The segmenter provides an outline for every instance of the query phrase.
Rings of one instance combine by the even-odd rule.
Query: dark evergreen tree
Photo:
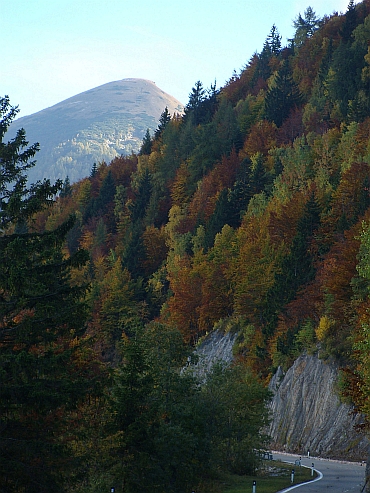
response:
[[[72,194],[72,189],[68,175],[64,180],[62,188],[60,192],[60,196],[61,198],[70,197]]]
[[[229,224],[231,217],[231,210],[229,198],[229,193],[227,189],[223,189],[220,193],[217,200],[216,204],[215,209],[206,226],[205,233],[205,238],[204,240],[206,250],[213,246],[215,235],[220,232],[225,224]]]
[[[150,134],[149,127],[146,131],[146,132],[143,139],[141,149],[140,147],[139,155],[148,155],[151,153],[152,145],[152,140]]]
[[[100,187],[99,194],[97,198],[95,207],[96,213],[101,214],[106,213],[108,205],[113,203],[116,191],[116,188],[113,176],[111,170],[109,170]]]
[[[131,217],[131,221],[135,223],[144,219],[150,199],[152,191],[152,179],[150,171],[146,167],[144,171],[138,178],[138,181],[135,192],[135,198],[132,203],[130,207]]]
[[[312,36],[319,28],[321,23],[321,18],[317,17],[315,12],[313,11],[312,7],[308,7],[304,13],[303,19],[300,13],[295,21],[294,19],[293,25],[296,30],[294,38],[294,46],[297,47],[301,46],[307,38]]]
[[[258,79],[263,79],[265,82],[271,76],[271,72],[270,61],[272,55],[271,48],[269,44],[266,39],[263,49],[259,55],[258,53],[258,61],[256,69],[254,74],[253,81],[254,84],[258,82]]]
[[[167,126],[171,119],[171,116],[168,110],[167,106],[166,106],[160,117],[158,126],[155,132],[154,137],[155,139],[159,139],[163,132]]]
[[[38,148],[38,144],[28,147],[24,130],[19,130],[15,138],[7,142],[3,140],[7,129],[18,111],[11,106],[6,96],[0,100],[0,347],[0,490],[12,493],[22,492],[37,493],[65,491],[67,482],[78,470],[77,462],[73,462],[73,454],[62,434],[67,433],[68,413],[77,407],[87,394],[92,392],[94,381],[84,367],[83,358],[76,357],[81,348],[79,337],[83,334],[87,311],[84,299],[86,287],[76,285],[72,287],[70,280],[70,268],[80,266],[87,261],[87,252],[79,251],[67,259],[63,256],[62,251],[68,231],[73,227],[74,220],[73,216],[56,229],[40,233],[34,230],[32,219],[35,213],[50,205],[63,184],[59,181],[53,187],[48,180],[27,186],[26,170],[33,165],[32,159]]]
[[[92,178],[96,175],[98,171],[98,167],[95,161],[94,163],[91,170],[90,174],[90,178]]]
[[[90,218],[98,216],[103,216],[113,207],[116,188],[111,170],[109,170],[102,183],[100,187],[99,193],[97,197],[91,197],[85,209],[83,217],[84,222],[87,222]],[[114,227],[113,215],[112,220],[109,229],[113,231]]]
[[[265,43],[268,45],[271,54],[277,56],[280,54],[281,48],[281,36],[279,33],[275,24],[273,24],[269,34]]]
[[[313,193],[306,204],[304,211],[297,225],[296,233],[293,240],[289,254],[283,259],[280,272],[275,275],[275,284],[268,293],[266,299],[265,322],[264,332],[266,336],[271,336],[274,332],[278,318],[278,314],[284,307],[287,304],[294,299],[300,287],[305,284],[313,280],[315,273],[314,259],[310,249],[314,233],[320,222],[320,209]]]
[[[146,217],[153,189],[152,182],[152,177],[147,167],[138,177],[138,181],[136,187],[134,200],[130,204],[129,208],[131,215],[131,223],[127,231],[123,259],[124,264],[135,279],[141,277],[145,277],[145,270],[143,264],[145,257],[145,251],[143,243],[142,235],[145,229],[146,223]]]
[[[258,61],[255,72],[253,76],[253,84],[257,83],[259,79],[263,79],[265,82],[272,74],[271,70],[270,61],[272,56],[278,57],[281,52],[281,36],[279,33],[275,24],[273,24],[269,34],[266,39],[264,43],[262,51],[257,56]]]
[[[356,8],[354,0],[350,0],[347,9],[345,16],[345,20],[342,28],[340,32],[344,43],[348,43],[351,39],[353,31],[356,27],[357,23],[357,19]]]
[[[35,143],[29,147],[25,135],[24,129],[18,130],[16,136],[9,142],[4,142],[4,137],[10,124],[15,118],[18,111],[18,107],[11,107],[9,99],[6,95],[4,98],[0,98],[0,164],[1,168],[0,181],[0,234],[4,231],[12,224],[14,225],[26,223],[34,213],[40,210],[40,203],[43,207],[53,203],[55,194],[60,191],[62,185],[62,181],[58,180],[55,185],[51,186],[50,181],[46,180],[31,185],[27,188],[27,180],[26,171],[35,165],[35,161],[31,161],[39,149],[39,144]]]
[[[288,117],[292,109],[299,106],[302,102],[302,97],[297,86],[292,77],[289,63],[286,59],[277,74],[276,77],[266,95],[265,102],[265,108],[266,118],[270,121],[274,122],[278,127],[282,125],[283,121]]]
[[[336,102],[344,118],[346,117],[349,109],[349,101],[355,101],[362,86],[361,75],[362,70],[365,65],[364,57],[367,51],[367,46],[364,47],[356,43],[341,43],[333,53],[332,62],[325,83],[329,98],[332,102]]]
[[[249,181],[250,199],[254,195],[264,191],[266,185],[268,180],[268,176],[265,169],[263,156],[260,152],[254,157],[250,170]]]
[[[189,99],[188,103],[185,107],[184,121],[192,121],[192,125],[196,126],[210,122],[215,111],[216,111],[218,104],[218,91],[216,91],[216,83],[212,86],[210,90],[205,90],[202,83],[199,80],[192,89],[192,91],[189,95]]]
[[[206,96],[206,92],[201,81],[197,81],[190,94],[189,95],[189,100],[185,108],[185,119],[188,119],[190,115],[192,116],[193,124],[198,125],[201,121],[201,110],[200,112],[201,103],[205,100]]]
[[[236,227],[240,226],[242,218],[248,207],[248,204],[252,195],[251,190],[250,176],[251,168],[251,161],[247,158],[242,161],[239,169],[236,180],[229,194],[229,198],[231,210],[228,224],[232,227],[236,228]]]
[[[124,484],[124,491],[141,493],[164,492],[179,493],[192,490],[201,470],[207,468],[209,451],[206,440],[206,422],[200,414],[199,388],[191,375],[180,372],[179,368],[186,365],[187,350],[183,343],[180,331],[154,324],[145,331],[141,326],[132,327],[132,337],[122,345],[123,362],[117,370],[112,395],[112,412],[115,418],[116,426],[124,438],[116,450],[117,466],[115,470],[116,480]]]

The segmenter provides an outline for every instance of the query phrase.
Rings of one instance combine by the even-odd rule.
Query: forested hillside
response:
[[[75,343],[81,344],[78,377],[100,374],[100,381],[77,407],[68,411],[60,433],[62,444],[72,449],[77,477],[72,479],[84,485],[84,491],[101,491],[114,480],[125,491],[184,491],[208,476],[211,464],[241,473],[255,467],[254,451],[267,445],[261,431],[265,422],[266,383],[279,365],[287,369],[299,354],[319,352],[322,359],[335,359],[343,367],[342,394],[366,414],[370,411],[370,314],[370,0],[355,5],[351,0],[345,14],[318,18],[310,7],[294,20],[295,34],[285,47],[274,24],[262,48],[224,87],[205,89],[199,81],[191,91],[183,116],[170,115],[165,108],[155,134],[146,133],[139,155],[115,158],[110,164],[91,165],[91,176],[72,185],[65,179],[55,204],[33,215],[32,230],[41,236],[61,229],[73,215],[62,254],[71,259],[82,249],[89,254],[82,268],[70,267],[70,286],[89,286],[87,297],[88,313],[82,339],[67,336],[63,354]],[[190,374],[178,372],[199,340],[214,328],[238,331],[235,368],[215,370],[203,388],[195,384]],[[12,351],[33,355],[45,352],[35,334],[34,344],[13,341]],[[14,238],[23,222],[17,216],[9,233],[2,231],[4,238]],[[33,317],[27,305],[11,322]],[[6,295],[11,286],[0,285],[2,306],[8,306]],[[4,491],[32,491],[15,487],[10,477]],[[9,336],[9,327],[0,340],[1,352]],[[23,406],[13,420],[22,419]],[[242,382],[248,386],[247,395],[241,390]],[[206,414],[209,408],[216,410],[213,416]]]

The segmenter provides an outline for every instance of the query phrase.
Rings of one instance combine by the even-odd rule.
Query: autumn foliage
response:
[[[234,73],[224,88],[205,90],[199,81],[194,87],[184,115],[163,118],[163,124],[138,156],[122,156],[96,167],[90,177],[72,185],[49,209],[38,212],[33,218],[35,230],[42,231],[62,225],[70,213],[76,218],[63,246],[65,255],[72,255],[82,247],[89,252],[89,259],[81,270],[71,270],[71,284],[89,283],[87,333],[101,364],[115,367],[121,357],[119,347],[132,339],[134,324],[178,329],[186,345],[193,347],[201,338],[215,328],[231,327],[241,334],[235,358],[265,383],[280,364],[286,370],[301,352],[306,351],[337,360],[347,375],[346,392],[361,411],[370,412],[369,356],[370,202],[370,89],[369,78],[370,4],[366,1],[355,6],[351,2],[345,14],[322,18],[312,33],[303,38],[296,35],[289,46],[281,47],[275,30],[271,32],[261,52],[255,54],[239,74]],[[13,324],[32,317],[32,311],[22,310],[14,314]],[[121,437],[116,437],[118,450]]]

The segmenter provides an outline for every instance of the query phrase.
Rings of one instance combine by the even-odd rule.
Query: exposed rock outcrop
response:
[[[237,333],[228,332],[224,333],[219,330],[215,330],[206,337],[196,350],[195,353],[198,358],[198,362],[194,365],[193,370],[201,379],[204,378],[207,373],[211,371],[213,364],[220,363],[230,364],[233,359],[233,346],[237,337]]]
[[[272,420],[269,432],[272,438],[272,448],[306,455],[309,450],[311,455],[315,455],[354,460],[366,460],[369,441],[355,430],[355,425],[361,423],[361,416],[354,414],[351,405],[341,403],[335,390],[339,371],[335,365],[325,363],[316,356],[301,355],[285,375],[280,368],[272,379],[269,386],[274,395],[271,405]]]
[[[280,367],[271,380],[269,387],[273,394],[271,405],[271,424],[268,432],[272,438],[271,448],[305,455],[309,451],[311,456],[317,456],[360,461],[368,459],[369,441],[355,429],[356,425],[361,423],[361,416],[353,413],[353,407],[340,401],[337,391],[338,367],[333,364],[327,364],[316,356],[302,355],[295,362],[285,375]],[[220,361],[230,363],[233,358],[233,347],[238,334],[229,332],[225,334],[221,331],[213,331],[196,350],[199,360],[198,364],[194,366],[194,370],[201,376],[206,374],[215,362]]]

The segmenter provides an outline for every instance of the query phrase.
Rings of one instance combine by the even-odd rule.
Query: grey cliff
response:
[[[356,430],[356,425],[360,424],[362,420],[361,415],[355,414],[352,406],[341,402],[336,391],[338,376],[338,368],[333,364],[327,364],[315,356],[303,355],[296,360],[291,368],[284,374],[280,367],[271,381],[269,387],[274,394],[271,404],[272,421],[269,432],[272,438],[271,448],[307,455],[309,450],[309,455],[351,460],[366,460],[369,443],[367,439]]]

